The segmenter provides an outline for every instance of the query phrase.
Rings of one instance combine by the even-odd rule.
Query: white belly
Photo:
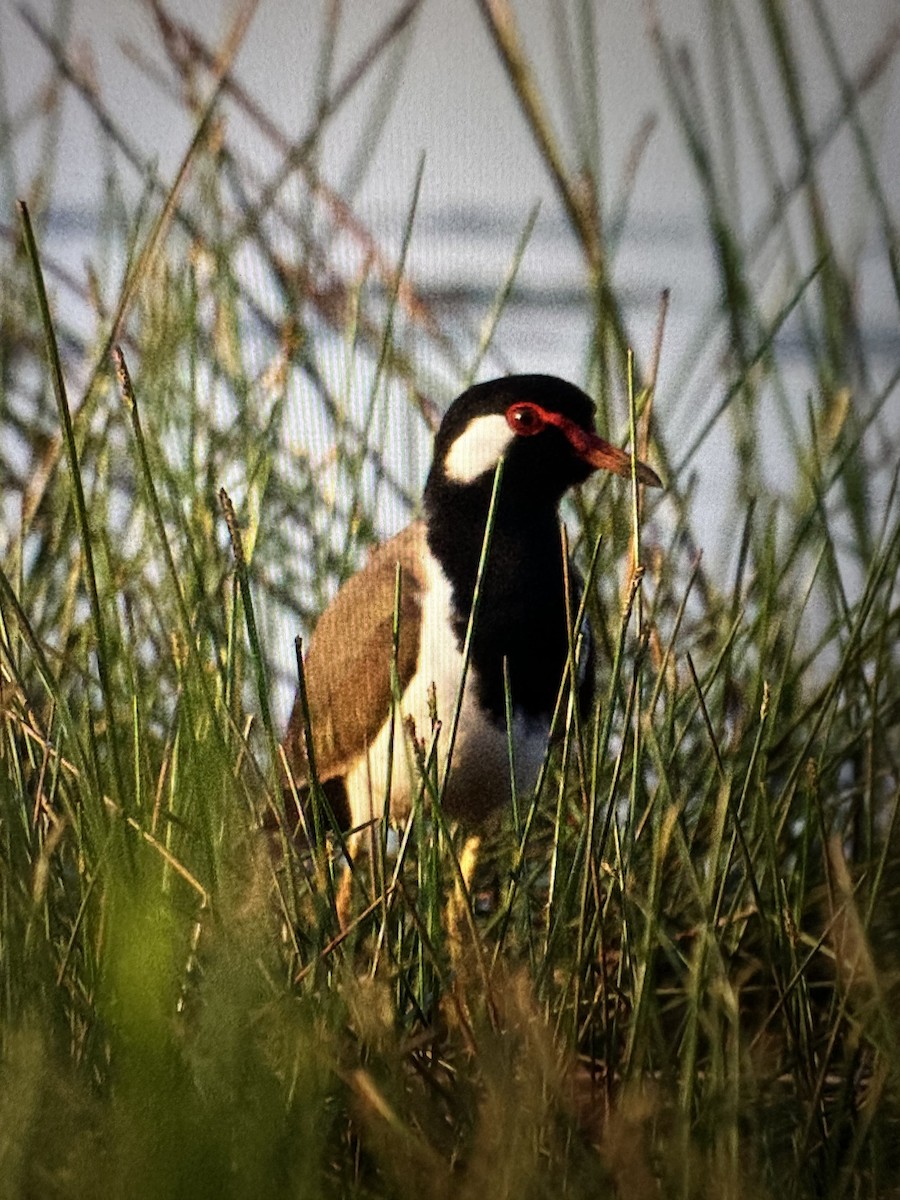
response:
[[[438,564],[428,555],[428,574],[422,617],[418,669],[404,692],[395,721],[393,760],[390,773],[390,815],[405,818],[422,788],[421,776],[407,727],[408,717],[414,722],[416,738],[430,748],[432,735],[429,695],[434,684],[437,717],[441,724],[436,751],[438,782],[444,777],[449,739],[463,665],[463,657],[447,634],[451,616],[451,588]],[[506,727],[486,719],[477,706],[473,670],[470,664],[444,802],[447,813],[476,819],[509,803],[511,795]],[[385,726],[371,745],[367,753],[344,778],[353,828],[382,816],[388,785],[389,729]],[[517,789],[526,790],[532,788],[547,746],[549,730],[546,720],[526,720],[520,717],[514,719],[512,735]]]

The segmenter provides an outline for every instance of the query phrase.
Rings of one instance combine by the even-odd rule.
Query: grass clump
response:
[[[377,74],[417,6],[406,6],[325,99],[314,127],[292,144],[260,114],[230,68],[242,23],[220,57],[157,5],[152,10],[196,131],[174,187],[165,188],[76,69],[53,30],[39,28],[57,82],[67,81],[98,120],[102,147],[145,168],[144,200],[126,205],[115,169],[101,201],[97,266],[77,281],[42,246],[46,210],[38,188],[7,243],[0,315],[3,526],[0,615],[0,1173],[9,1196],[341,1195],[894,1196],[900,1175],[898,993],[900,744],[897,467],[883,451],[898,379],[869,358],[850,271],[835,253],[819,158],[842,129],[859,151],[879,241],[892,265],[897,242],[859,109],[864,90],[891,64],[896,37],[855,81],[841,64],[821,5],[809,9],[838,86],[839,107],[818,127],[807,109],[785,16],[760,0],[798,160],[793,178],[772,151],[772,111],[752,85],[719,106],[723,129],[709,122],[683,55],[654,21],[652,41],[702,194],[720,285],[716,308],[673,380],[665,419],[655,394],[661,342],[632,354],[612,263],[617,229],[603,221],[592,120],[559,145],[505,4],[480,6],[580,247],[595,314],[584,372],[606,423],[662,465],[667,495],[615,504],[605,484],[587,486],[574,502],[572,548],[592,580],[587,602],[602,669],[597,711],[575,717],[562,690],[563,743],[537,789],[479,838],[416,814],[397,851],[360,863],[348,929],[336,922],[337,856],[272,855],[260,818],[277,797],[278,630],[306,630],[389,512],[406,512],[418,490],[389,447],[427,445],[441,378],[461,385],[484,360],[534,221],[529,218],[481,337],[442,320],[402,274],[416,202],[396,264],[315,170],[313,150],[328,115],[369,71]],[[734,530],[732,554],[712,565],[696,551],[693,467],[707,440],[731,433],[737,485],[721,511]],[[758,226],[747,229],[725,133],[745,121],[777,201]],[[227,129],[225,113],[250,121],[278,159],[275,174],[260,182]],[[704,369],[700,340],[716,343],[718,400],[699,417],[685,398],[693,372]],[[715,28],[745,85],[757,77],[738,12]],[[788,332],[802,344],[809,398],[799,406],[779,342]],[[597,83],[580,69],[567,84],[570,113],[593,113]],[[558,18],[560,38],[591,33],[590,5]],[[770,238],[785,251],[779,287],[760,277]],[[791,460],[773,485],[769,447],[779,427]],[[284,206],[276,181],[296,172],[304,203]]]

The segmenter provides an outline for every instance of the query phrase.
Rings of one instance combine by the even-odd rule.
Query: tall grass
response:
[[[596,710],[576,714],[566,684],[580,649],[575,638],[559,701],[560,740],[535,789],[486,830],[456,830],[423,805],[391,844],[354,859],[348,924],[337,921],[336,889],[349,886],[334,845],[306,853],[262,830],[263,814],[281,804],[272,696],[278,611],[303,633],[376,535],[379,512],[412,508],[417,483],[396,466],[391,445],[425,446],[443,400],[498,355],[490,345],[535,220],[529,212],[481,331],[445,321],[420,298],[402,265],[416,231],[414,197],[396,263],[314,166],[324,123],[368,76],[388,72],[419,5],[404,5],[342,78],[324,61],[317,121],[292,141],[262,112],[231,69],[250,11],[241,11],[221,52],[157,4],[151,5],[170,72],[156,81],[190,106],[195,130],[174,186],[165,183],[70,57],[64,31],[25,17],[46,49],[53,102],[37,116],[3,96],[4,178],[28,203],[7,218],[0,314],[3,513],[0,625],[0,1177],[8,1196],[345,1195],[894,1196],[900,1174],[898,978],[900,749],[900,523],[895,456],[882,453],[899,379],[876,377],[855,302],[857,267],[836,254],[823,157],[835,136],[849,136],[898,305],[896,227],[861,107],[866,91],[893,66],[898,29],[854,79],[817,0],[803,25],[770,0],[753,5],[779,89],[763,93],[743,5],[709,5],[708,21],[722,66],[711,102],[653,7],[649,35],[702,197],[720,284],[718,300],[663,403],[654,394],[666,311],[655,346],[632,346],[612,252],[628,227],[630,194],[612,222],[603,202],[596,69],[588,53],[565,80],[568,141],[558,137],[506,0],[482,0],[486,27],[564,204],[595,319],[584,372],[606,426],[660,464],[667,493],[623,503],[599,480],[575,498],[569,538],[590,582],[585,596],[601,667]],[[94,261],[75,278],[43,248],[61,98],[73,90],[92,114],[109,164]],[[722,514],[736,529],[729,562],[704,561],[694,544],[691,473],[705,439],[727,430],[738,469]],[[825,48],[837,107],[818,125],[805,100],[796,40],[812,29]],[[720,349],[713,404],[676,446],[667,430],[711,341]],[[750,131],[773,207],[753,226],[740,206],[739,126]],[[279,160],[274,177],[260,180],[220,115],[240,113]],[[554,9],[558,46],[589,46],[598,33],[590,4]],[[795,329],[814,383],[804,403],[791,393],[778,338]],[[16,178],[14,148],[35,123],[47,147],[35,181]],[[776,428],[790,449],[790,473],[773,494],[769,450]],[[146,188],[136,208],[123,200],[122,164],[139,165]],[[781,267],[774,283],[759,264],[774,242]],[[283,180],[300,182],[302,203],[283,200]],[[791,166],[774,131],[789,127]]]

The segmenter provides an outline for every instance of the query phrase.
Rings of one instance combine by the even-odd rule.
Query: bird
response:
[[[343,584],[316,624],[303,666],[308,722],[299,688],[282,744],[286,805],[300,797],[299,823],[310,785],[306,735],[310,731],[317,775],[335,820],[344,832],[363,829],[383,817],[389,785],[389,816],[404,819],[422,793],[423,745],[433,745],[441,779],[464,665],[464,650],[497,465],[503,465],[452,755],[441,799],[445,814],[471,826],[503,807],[511,796],[507,688],[512,710],[511,735],[517,788],[532,787],[547,747],[553,710],[567,664],[570,645],[558,508],[565,493],[598,470],[610,471],[654,487],[662,486],[654,470],[596,434],[593,402],[583,390],[553,375],[514,375],[472,385],[451,403],[439,426],[423,496],[422,516],[375,549],[361,569]],[[595,686],[589,655],[581,654],[578,702],[589,707]],[[395,598],[398,564],[400,573],[399,607]],[[394,649],[395,607],[399,636]]]

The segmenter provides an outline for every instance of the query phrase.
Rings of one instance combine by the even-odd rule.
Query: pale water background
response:
[[[465,356],[504,276],[532,203],[540,201],[542,210],[482,377],[512,369],[583,378],[588,319],[581,259],[474,3],[425,1],[411,29],[392,53],[390,87],[368,82],[331,123],[317,162],[323,177],[349,199],[387,252],[397,254],[420,156],[426,155],[423,185],[407,273],[436,309]],[[687,442],[729,385],[720,367],[722,329],[714,323],[719,284],[696,183],[663,90],[646,27],[646,5],[605,0],[596,6],[602,117],[600,140],[605,209],[614,217],[635,135],[648,114],[658,121],[637,175],[625,230],[612,261],[617,287],[625,297],[629,335],[639,356],[649,356],[662,288],[672,293],[655,411],[672,449]],[[137,4],[75,0],[70,10],[71,46],[90,65],[109,109],[165,180],[172,178],[193,131],[183,112],[134,68],[122,48],[129,41],[159,59],[148,13]],[[263,1],[238,58],[236,69],[244,85],[293,139],[312,122],[326,4]],[[845,130],[821,162],[829,210],[842,234],[838,252],[856,265],[873,391],[892,375],[900,361],[900,319],[852,139]],[[104,163],[92,117],[74,95],[67,97],[53,207],[43,228],[44,250],[81,277],[91,250]],[[723,502],[734,472],[726,423],[711,436],[697,457],[696,536],[708,559],[727,562],[735,544],[738,517]],[[900,74],[895,66],[868,96],[863,107],[888,202],[900,218]],[[0,6],[0,50],[7,93],[17,108],[47,75],[47,56],[9,0]],[[850,75],[869,59],[900,10],[896,0],[826,3]],[[700,0],[661,0],[657,8],[667,31],[689,47],[700,88],[714,102],[717,63],[708,4]],[[548,90],[554,121],[564,133],[570,120],[564,96],[552,87],[566,58],[542,0],[515,5],[527,50]],[[344,4],[333,74],[338,79],[398,6],[379,0]],[[819,44],[811,36],[799,46],[814,128],[839,102]],[[756,171],[748,131],[738,128],[736,154],[743,163],[740,204],[746,231],[754,229],[771,204],[762,172]],[[815,382],[795,323],[786,324],[776,347],[800,414]],[[386,448],[404,463],[415,492],[427,469],[429,437],[404,417]],[[778,245],[766,244],[752,268],[770,317],[787,298],[781,282]],[[177,11],[214,43],[228,25],[230,6],[189,0]],[[13,191],[29,178],[40,144],[25,137],[17,147],[16,178],[3,180],[4,222],[12,223]],[[784,474],[789,462],[773,412],[769,472],[773,489],[791,487]],[[881,434],[888,467],[900,442],[900,402],[895,394],[886,406]],[[300,395],[288,419],[287,436],[300,442],[312,436]],[[445,363],[434,361],[435,400],[443,406],[455,389]],[[274,168],[274,158],[248,133],[246,151],[263,176]],[[379,520],[388,534],[407,517],[387,496]],[[290,676],[290,636],[273,617],[272,638],[285,648],[285,675]],[[77,329],[77,303],[59,287],[54,298]],[[35,0],[29,9],[49,25],[56,6]],[[775,70],[760,51],[757,66],[763,89]],[[749,4],[745,7],[748,35],[762,46]],[[790,9],[804,28],[806,4],[793,0]],[[796,169],[785,139],[784,178]],[[873,488],[872,504],[884,504],[885,484]],[[136,203],[142,180],[135,170],[132,181]],[[334,346],[334,370],[340,373],[340,346]],[[261,358],[270,350],[259,330]],[[283,711],[289,688],[278,692]]]

